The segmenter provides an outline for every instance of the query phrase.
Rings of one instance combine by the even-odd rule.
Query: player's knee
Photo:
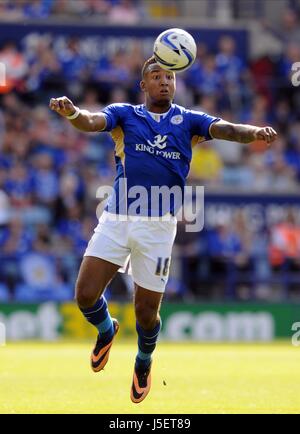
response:
[[[155,326],[157,324],[158,318],[158,314],[157,309],[143,303],[138,303],[135,305],[135,309],[136,319],[139,325],[145,330],[152,330]]]
[[[83,309],[92,307],[96,303],[98,296],[97,291],[96,291],[92,288],[79,282],[76,283],[75,295],[75,299],[79,307]]]

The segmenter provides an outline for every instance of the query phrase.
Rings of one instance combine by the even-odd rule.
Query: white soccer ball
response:
[[[155,41],[153,52],[155,58],[160,67],[167,70],[178,71],[183,71],[189,68],[193,63],[196,57],[197,48],[193,37],[189,33],[184,30],[176,28],[172,28],[165,31],[160,34]]]

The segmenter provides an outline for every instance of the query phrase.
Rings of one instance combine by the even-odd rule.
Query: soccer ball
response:
[[[196,57],[197,48],[194,39],[189,33],[184,30],[176,28],[172,28],[165,31],[160,34],[155,41],[153,53],[156,60],[160,67],[166,70],[179,71],[183,71],[189,68],[193,63]]]

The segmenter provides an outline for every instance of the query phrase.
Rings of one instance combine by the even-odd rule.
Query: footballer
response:
[[[176,87],[176,78],[174,72],[162,69],[156,62],[155,58],[151,56],[143,65],[140,87],[145,96],[145,103],[141,105],[121,104],[110,104],[102,112],[94,113],[79,109],[67,97],[51,98],[50,108],[69,120],[73,126],[84,132],[110,132],[115,144],[116,179],[114,185],[114,196],[119,198],[115,207],[113,200],[109,200],[85,252],[80,268],[75,291],[79,308],[87,320],[96,327],[98,334],[97,340],[91,355],[91,366],[94,372],[102,371],[108,361],[111,346],[119,328],[118,321],[110,316],[104,293],[107,286],[116,273],[128,263],[129,257],[135,287],[134,302],[138,340],[138,350],[135,361],[130,397],[135,404],[143,401],[149,392],[151,385],[151,375],[152,355],[155,349],[161,326],[159,311],[168,277],[172,247],[176,233],[176,211],[174,203],[170,202],[169,209],[162,210],[159,205],[147,200],[143,214],[150,218],[117,219],[115,215],[127,215],[133,199],[128,193],[131,187],[142,186],[148,191],[154,186],[171,188],[176,186],[183,190],[189,170],[193,145],[212,138],[239,142],[247,144],[257,139],[264,140],[268,145],[275,140],[277,135],[273,128],[234,124],[201,112],[189,110],[173,103]],[[160,217],[167,213],[170,218],[164,220],[151,217]]]

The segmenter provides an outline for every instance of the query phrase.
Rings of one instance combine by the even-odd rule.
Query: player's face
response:
[[[150,98],[153,102],[164,105],[168,103],[171,103],[174,98],[176,87],[176,81],[174,72],[164,70],[157,65],[153,63],[148,69],[145,75],[144,79],[141,83],[141,87],[144,92],[149,95]]]

